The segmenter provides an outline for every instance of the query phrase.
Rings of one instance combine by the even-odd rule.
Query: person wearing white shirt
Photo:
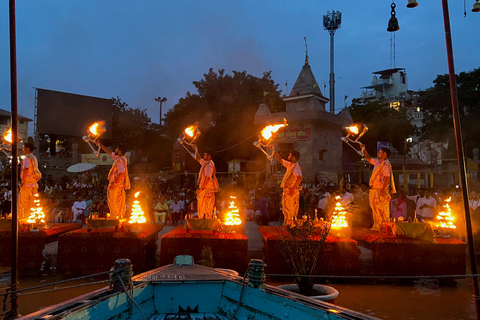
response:
[[[470,212],[473,213],[479,206],[480,208],[480,201],[478,193],[474,190],[471,190],[469,194],[469,202]]]
[[[425,189],[425,197],[423,198],[419,198],[417,202],[417,209],[418,207],[421,211],[421,212],[420,216],[417,211],[417,219],[420,221],[428,220],[432,220],[434,218],[437,205],[437,202],[435,198],[431,197],[431,191],[427,189],[426,191]]]
[[[72,209],[73,217],[73,222],[75,223],[77,220],[78,216],[82,215],[86,209],[87,207],[87,205],[85,201],[84,202],[80,196],[79,198],[78,196],[77,201],[75,201],[71,209]]]

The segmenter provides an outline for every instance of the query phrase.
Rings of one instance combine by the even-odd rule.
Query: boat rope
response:
[[[266,274],[266,276],[271,277],[287,277],[310,278],[335,279],[434,279],[457,278],[467,278],[480,277],[480,274],[473,274],[451,275],[428,275],[406,276],[391,276],[383,275],[385,276],[380,275],[372,276],[351,276],[329,275],[305,275],[283,274]]]
[[[235,317],[238,311],[241,304],[241,300],[243,295],[245,285],[246,287],[247,285],[246,278],[250,270],[250,266],[245,272],[243,279],[242,284],[241,283],[242,287],[241,290],[240,295],[237,306],[234,312],[229,318],[229,320],[231,320],[235,319]]]
[[[123,281],[122,276],[118,273],[115,274],[115,275],[118,279],[119,282],[123,288],[124,291],[130,302],[131,301],[137,307],[140,312],[142,316],[142,319],[145,320],[146,318],[141,308],[138,304],[129,293]],[[133,291],[132,294],[133,296]]]
[[[68,279],[55,282],[41,285],[18,290],[9,292],[7,293],[0,293],[0,296],[4,296],[7,295],[14,293],[18,293],[47,287],[74,281],[90,278],[113,273],[118,273],[123,271],[128,268],[124,268],[120,269],[117,269],[113,271],[111,270],[99,273]],[[3,290],[10,290],[10,287],[4,287]]]

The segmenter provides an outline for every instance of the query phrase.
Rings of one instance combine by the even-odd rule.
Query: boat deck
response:
[[[155,315],[147,319],[150,320],[173,320],[177,319],[186,320],[225,320],[229,319],[227,317],[218,315],[214,313],[192,313],[188,314],[179,314]]]

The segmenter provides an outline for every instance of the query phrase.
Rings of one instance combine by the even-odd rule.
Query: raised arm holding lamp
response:
[[[114,161],[108,175],[109,185],[108,184],[107,194],[108,204],[110,211],[111,217],[120,219],[125,217],[126,205],[126,197],[125,190],[130,189],[130,183],[127,166],[127,160],[125,156],[126,149],[124,146],[120,145],[116,147],[115,152],[113,152],[98,141],[98,146],[111,156]]]
[[[287,169],[281,183],[281,188],[283,189],[282,198],[282,210],[284,217],[284,225],[294,225],[293,220],[298,214],[299,204],[299,186],[303,179],[301,167],[299,166],[298,162],[300,155],[298,151],[291,151],[286,161],[283,159],[274,148],[273,145],[269,145],[270,149],[272,149],[276,159]]]
[[[390,216],[390,210],[389,206],[391,198],[388,188],[390,183],[392,189],[392,193],[396,193],[393,177],[393,170],[388,158],[391,152],[389,148],[381,148],[378,153],[378,158],[372,158],[368,153],[363,143],[360,143],[361,150],[366,160],[374,166],[374,168],[369,183],[370,186],[369,199],[370,206],[372,209],[374,224],[371,231],[380,231],[383,227],[383,222],[388,221]]]

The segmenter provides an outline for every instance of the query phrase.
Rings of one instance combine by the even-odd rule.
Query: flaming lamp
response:
[[[184,129],[184,130],[177,139],[177,140],[187,151],[194,158],[195,158],[195,154],[190,151],[186,146],[187,145],[191,146],[194,150],[197,148],[195,144],[193,142],[200,136],[201,132],[196,125],[192,125]]]
[[[438,233],[444,237],[450,237],[450,233],[454,233],[453,232],[456,228],[455,223],[454,225],[455,218],[452,214],[451,208],[450,205],[451,197],[444,201],[443,210],[439,212],[436,218],[436,222],[435,225],[437,228],[437,233]]]
[[[93,152],[96,156],[99,156],[101,148],[98,142],[98,140],[102,134],[103,135],[106,131],[106,129],[103,121],[97,121],[99,122],[94,122],[88,129],[88,135],[82,137],[83,140],[88,143]],[[94,147],[95,144],[98,148],[97,151]]]
[[[3,152],[9,157],[11,156],[11,151],[12,137],[12,133],[11,129],[8,129],[4,134],[1,141],[0,150]]]
[[[141,192],[137,192],[136,194],[135,192],[135,199],[132,206],[132,210],[129,221],[128,222],[128,227],[129,231],[137,232],[141,231],[139,230],[141,226],[141,225],[146,223],[146,218],[144,212],[141,207],[139,200],[137,198],[140,193]]]
[[[347,132],[347,133],[346,137],[342,137],[341,139],[356,151],[359,155],[363,157],[364,155],[362,151],[355,148],[352,144],[353,143],[360,144],[362,143],[358,140],[368,131],[368,127],[364,124],[354,124],[346,128]]]
[[[236,197],[230,196],[229,206],[226,211],[223,215],[222,220],[223,229],[224,233],[243,233],[242,221],[239,214],[239,210],[236,204]]]
[[[284,117],[284,124],[269,125],[264,128],[259,136],[259,140],[253,143],[255,147],[259,148],[266,156],[269,161],[273,161],[274,159],[274,149],[270,155],[266,150],[266,148],[270,146],[273,141],[277,131],[281,128],[284,127],[288,126],[287,121]]]
[[[339,237],[345,237],[346,235],[345,231],[348,226],[348,224],[346,220],[346,213],[345,209],[340,202],[341,197],[336,195],[335,199],[336,203],[335,204],[334,212],[332,214],[332,220],[330,230],[330,232],[333,232],[333,235]]]
[[[37,231],[40,229],[44,229],[45,227],[45,215],[42,208],[40,204],[39,194],[37,192],[34,196],[34,204],[32,208],[29,216],[27,219],[27,225],[31,231]]]

